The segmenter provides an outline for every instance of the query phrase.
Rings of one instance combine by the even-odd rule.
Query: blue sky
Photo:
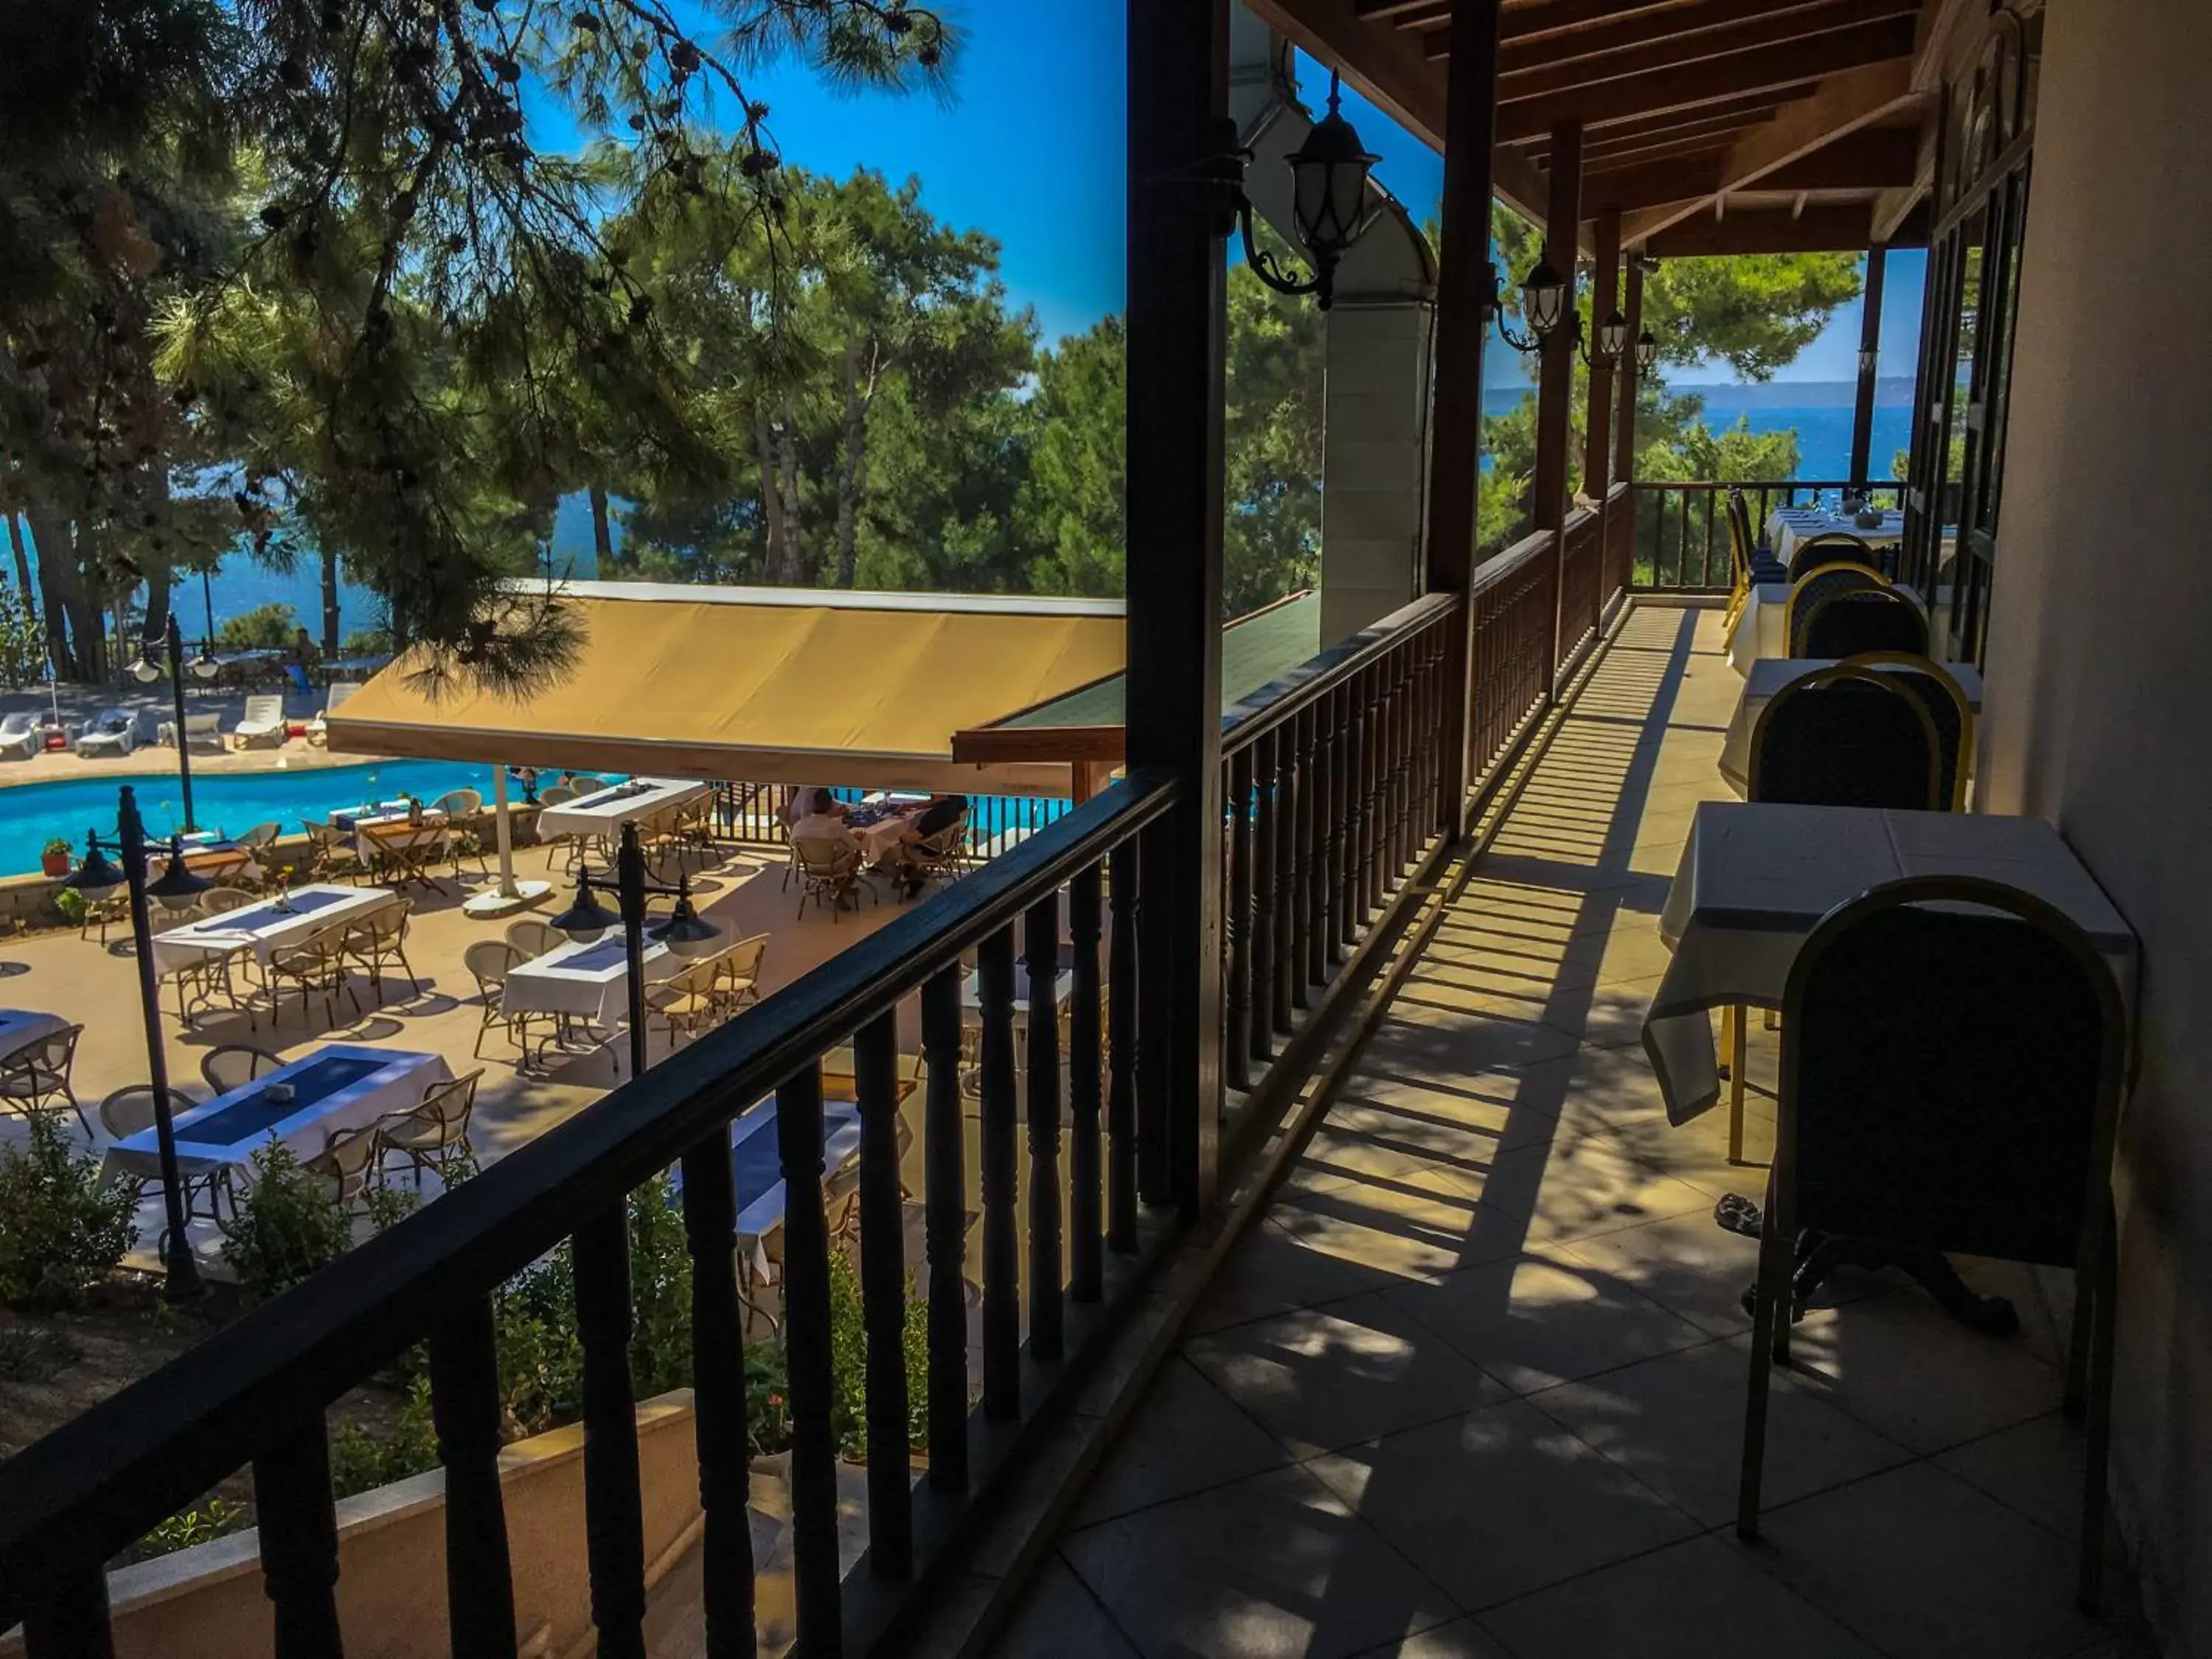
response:
[[[747,76],[748,92],[770,105],[769,131],[785,158],[811,171],[842,175],[861,165],[921,179],[924,202],[942,220],[991,234],[1003,244],[1002,277],[1014,303],[1034,307],[1046,341],[1083,330],[1121,303],[1124,276],[1124,9],[1104,0],[933,0],[939,10],[962,30],[965,42],[949,98],[840,94],[823,85],[799,64],[780,64]],[[1347,89],[1344,108],[1380,161],[1376,175],[1420,221],[1434,212],[1441,185],[1442,158]],[[1918,315],[1923,255],[1901,252],[1892,257],[1884,321],[1883,373],[1909,374]],[[1854,377],[1861,313],[1856,303],[1838,313],[1820,338],[1780,379],[1847,380]],[[1302,94],[1317,109],[1326,94],[1326,74],[1301,56]],[[1491,353],[1492,385],[1520,384],[1519,367],[1504,351]]]

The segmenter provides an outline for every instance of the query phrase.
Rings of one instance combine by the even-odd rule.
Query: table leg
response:
[[[1805,1230],[1796,1242],[1790,1316],[1792,1322],[1802,1318],[1811,1300],[1838,1267],[1895,1267],[1914,1279],[1954,1319],[1984,1334],[1999,1336],[2016,1334],[2021,1326],[2016,1309],[2008,1298],[1974,1293],[1941,1252]],[[1741,1194],[1727,1194],[1716,1204],[1715,1222],[1723,1229],[1754,1239],[1761,1237],[1763,1218],[1759,1205]],[[1753,1306],[1753,1291],[1746,1290],[1742,1304],[1748,1313]]]
[[[1744,1164],[1743,1150],[1747,1043],[1747,1006],[1741,1004],[1730,1007],[1727,1019],[1729,1044],[1729,1113],[1728,1162],[1733,1166]]]

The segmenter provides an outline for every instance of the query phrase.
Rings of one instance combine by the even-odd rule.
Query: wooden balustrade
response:
[[[1726,481],[1635,481],[1629,484],[1632,503],[1628,562],[1630,591],[1646,592],[1726,593],[1731,584],[1731,571],[1726,516],[1726,493],[1733,488],[1745,492],[1754,535],[1763,538],[1768,517],[1777,508],[1807,504],[1814,495],[1829,497],[1831,506],[1851,483],[1835,480]],[[1866,488],[1873,503],[1886,509],[1902,507],[1903,484],[1875,483]]]
[[[1596,635],[1601,599],[1602,524],[1598,514],[1583,508],[1569,514],[1559,533],[1560,560],[1559,593],[1554,684],[1565,681]]]
[[[1474,682],[1469,720],[1471,777],[1478,780],[1477,793],[1486,793],[1510,763],[1520,735],[1548,701],[1557,659],[1554,637],[1557,618],[1554,599],[1559,544],[1556,532],[1539,530],[1486,562],[1476,571],[1473,602],[1475,605]]]

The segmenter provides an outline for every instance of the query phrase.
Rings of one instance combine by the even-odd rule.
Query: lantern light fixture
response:
[[[1269,287],[1287,295],[1313,295],[1322,311],[1332,307],[1334,267],[1363,235],[1376,216],[1367,198],[1370,173],[1379,157],[1367,150],[1350,121],[1340,113],[1340,77],[1332,70],[1327,114],[1311,126],[1297,149],[1286,159],[1292,174],[1292,226],[1313,269],[1310,277],[1295,276],[1255,240],[1251,202],[1242,187],[1241,171],[1249,152],[1237,151],[1238,176],[1233,184],[1235,210],[1247,265]]]

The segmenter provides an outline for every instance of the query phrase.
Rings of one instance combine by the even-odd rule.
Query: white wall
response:
[[[2180,1652],[2212,1654],[2212,0],[2051,0],[2047,17],[1988,665],[1978,788],[1986,811],[2042,813],[2056,821],[2144,940],[2140,1079],[2121,1131],[2122,1300],[2114,1479],[2120,1521],[2145,1568],[2154,1610]]]

